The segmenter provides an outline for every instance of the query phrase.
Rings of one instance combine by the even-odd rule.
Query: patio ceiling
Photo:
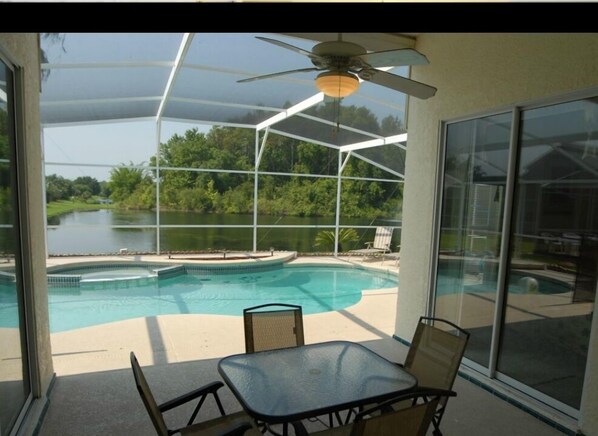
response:
[[[404,155],[406,135],[394,125],[382,132],[380,127],[384,119],[390,117],[404,124],[406,95],[363,81],[356,93],[342,100],[340,107],[329,104],[338,103],[320,93],[315,85],[316,72],[299,73],[245,83],[236,82],[252,76],[312,66],[307,57],[259,40],[255,36],[266,36],[309,50],[318,42],[338,39],[334,33],[296,34],[209,33],[200,34],[164,33],[142,34],[89,33],[77,34],[69,33],[54,37],[42,36],[41,44],[43,53],[42,72],[41,119],[44,127],[143,120],[169,121],[250,128],[275,133],[352,153],[356,157],[387,165],[389,152],[367,149],[373,147],[392,148],[391,154]],[[360,44],[369,51],[376,51],[410,47],[414,46],[414,37],[410,35],[365,33],[342,34],[343,40]],[[378,122],[373,123],[362,117],[343,118],[343,112],[350,106],[367,109]],[[408,67],[398,67],[391,70],[394,74],[408,76]],[[401,166],[388,169],[402,177]],[[385,163],[377,160],[377,154],[385,154]]]

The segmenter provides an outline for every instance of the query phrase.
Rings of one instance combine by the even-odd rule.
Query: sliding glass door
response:
[[[507,174],[509,143],[511,127],[511,113],[506,113],[449,125],[446,132],[446,153],[444,173],[443,200],[435,302],[436,316],[451,320],[469,331],[471,335],[465,356],[483,367],[488,367],[494,315],[501,241],[501,232]]]
[[[16,182],[16,154],[14,128],[13,75],[11,70],[0,59],[0,344],[0,418],[0,435],[10,434],[18,421],[30,395],[29,368],[27,354],[25,322],[20,253],[19,221]]]
[[[595,296],[598,261],[598,99],[588,99],[549,106],[522,112],[519,139],[519,157],[513,213],[510,257],[508,265],[508,284],[497,370],[515,380],[561,402],[574,409],[579,409],[584,377]]]
[[[509,384],[573,416],[578,414],[582,393],[598,274],[598,97],[538,107],[522,108],[513,112],[450,123],[445,126],[445,144],[437,262],[434,286],[434,315],[457,323],[472,333],[465,355],[468,364],[486,375]]]

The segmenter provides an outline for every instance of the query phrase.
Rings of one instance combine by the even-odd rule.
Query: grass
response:
[[[47,204],[47,218],[51,218],[75,211],[100,210],[100,209],[115,208],[115,205],[111,204],[88,203],[84,201],[78,200],[58,200],[60,201],[51,202]]]

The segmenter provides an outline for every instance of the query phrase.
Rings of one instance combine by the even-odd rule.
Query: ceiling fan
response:
[[[413,49],[408,48],[373,52],[368,53],[362,46],[354,43],[343,41],[339,33],[339,39],[335,41],[326,41],[317,44],[309,51],[275,39],[257,36],[256,38],[308,57],[314,66],[305,68],[279,72],[238,80],[238,83],[242,83],[271,78],[284,75],[302,72],[323,71],[316,77],[316,85],[325,94],[335,98],[346,97],[357,90],[361,79],[422,99],[431,98],[436,92],[437,88],[381,70],[377,68],[414,65],[424,65],[430,63],[424,55]]]

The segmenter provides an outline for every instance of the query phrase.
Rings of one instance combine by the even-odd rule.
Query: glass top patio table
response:
[[[247,412],[255,418],[273,424],[291,422],[385,400],[414,389],[417,384],[416,378],[400,367],[359,344],[345,341],[334,341],[289,348],[229,356],[219,360],[218,371]]]

